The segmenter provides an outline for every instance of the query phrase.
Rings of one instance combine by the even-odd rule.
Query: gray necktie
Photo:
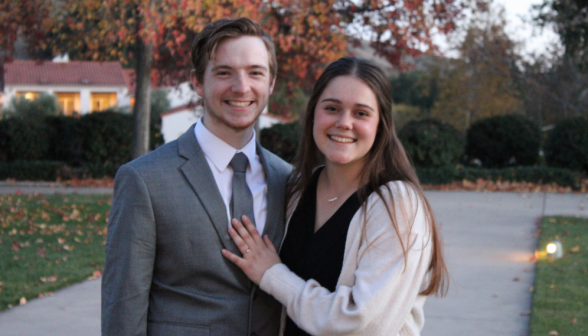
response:
[[[229,165],[233,168],[232,189],[232,195],[230,205],[230,207],[232,218],[236,218],[240,220],[242,215],[246,215],[255,224],[253,205],[253,197],[251,191],[246,182],[246,171],[248,164],[248,160],[245,154],[240,152],[235,154]]]

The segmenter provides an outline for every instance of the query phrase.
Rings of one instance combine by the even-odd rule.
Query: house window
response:
[[[60,106],[61,110],[64,115],[69,116],[73,115],[75,111],[80,111],[80,93],[74,92],[56,92],[55,94],[57,98],[58,103]]]
[[[103,111],[109,108],[117,105],[117,93],[91,93],[91,111],[94,112],[99,111]]]
[[[17,92],[16,95],[18,97],[23,97],[28,100],[34,100],[40,96],[40,92]]]

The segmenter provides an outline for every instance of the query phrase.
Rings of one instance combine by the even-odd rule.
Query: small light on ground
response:
[[[557,240],[551,241],[553,242],[548,243],[546,250],[547,250],[547,257],[552,258],[562,258],[563,256],[563,252],[562,243]]]

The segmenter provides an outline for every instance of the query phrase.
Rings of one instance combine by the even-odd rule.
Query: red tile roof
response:
[[[79,61],[72,61],[65,63],[59,63],[48,61],[41,62],[39,61],[15,60],[4,65],[4,84],[7,85],[92,85],[127,85],[122,67],[119,62],[101,62]]]

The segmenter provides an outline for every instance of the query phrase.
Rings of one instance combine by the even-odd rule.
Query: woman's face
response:
[[[363,164],[363,159],[371,148],[375,140],[379,119],[379,114],[376,96],[369,86],[357,77],[349,76],[340,76],[331,80],[319,98],[315,111],[313,131],[314,140],[318,148],[324,155],[328,164],[342,165]]]

